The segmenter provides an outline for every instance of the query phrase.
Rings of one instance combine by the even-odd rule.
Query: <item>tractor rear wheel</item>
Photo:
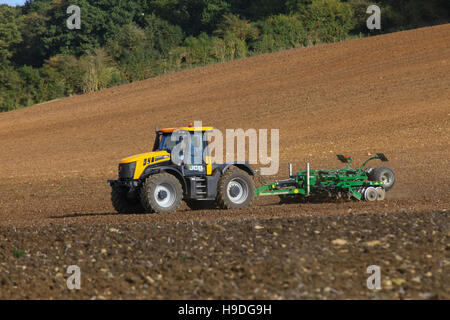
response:
[[[385,166],[380,166],[376,168],[371,172],[371,180],[374,181],[383,182],[383,186],[386,191],[390,190],[394,185],[395,181],[395,175],[394,171],[390,168]]]
[[[140,197],[142,205],[147,212],[158,213],[169,213],[177,210],[180,205],[183,195],[182,186],[176,177],[167,173],[160,173],[149,176],[143,184],[140,193]]]
[[[255,186],[252,177],[246,172],[236,167],[232,167],[221,177],[218,184],[217,203],[220,208],[225,209],[238,209],[250,206],[253,200]]]
[[[129,189],[125,187],[117,186],[113,186],[111,193],[111,201],[114,208],[118,213],[143,213],[143,208],[138,198],[129,196]]]

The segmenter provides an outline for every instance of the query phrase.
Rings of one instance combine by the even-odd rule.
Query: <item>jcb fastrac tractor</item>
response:
[[[108,184],[112,187],[111,198],[113,206],[118,213],[152,212],[157,213],[168,213],[176,210],[183,199],[191,209],[211,208],[216,206],[226,209],[237,209],[250,206],[254,197],[255,186],[253,181],[254,171],[247,163],[232,163],[218,164],[212,163],[209,156],[194,157],[195,154],[208,155],[208,144],[207,133],[214,128],[210,127],[194,127],[190,125],[186,127],[169,128],[156,130],[156,136],[152,152],[136,155],[123,159],[119,165],[119,180],[109,180]],[[188,136],[192,152],[185,154],[192,160],[172,161],[172,150],[180,143],[174,133],[181,131]]]

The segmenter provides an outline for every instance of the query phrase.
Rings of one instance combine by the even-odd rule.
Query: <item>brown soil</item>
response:
[[[449,240],[448,227],[449,213],[427,212],[392,214],[385,213],[335,216],[316,216],[261,220],[257,219],[138,224],[80,226],[76,225],[64,226],[56,225],[20,228],[20,238],[12,228],[0,227],[0,249],[5,256],[0,259],[0,298],[26,298],[105,299],[113,298],[194,299],[322,299],[326,298],[339,299],[349,298],[358,299],[449,299]],[[371,265],[379,265],[381,272],[381,290],[371,291],[366,287],[367,268]],[[67,290],[67,267],[74,264],[81,268],[81,290]]]
[[[0,143],[3,163],[0,169],[0,221],[2,239],[0,243],[0,298],[24,297],[49,298],[104,296],[118,298],[170,298],[179,297],[254,298],[319,298],[376,297],[360,284],[366,273],[350,277],[356,281],[348,291],[340,273],[331,285],[320,273],[359,270],[364,265],[383,264],[382,255],[389,261],[389,278],[402,277],[396,273],[403,264],[412,266],[421,281],[415,282],[405,275],[410,291],[381,290],[380,298],[429,297],[448,298],[448,240],[450,183],[450,24],[267,55],[172,74],[95,93],[51,102],[0,115]],[[116,177],[118,160],[126,156],[148,151],[153,143],[153,128],[185,124],[194,120],[220,128],[280,128],[280,177],[285,176],[287,163],[292,161],[296,170],[309,161],[314,168],[337,167],[336,153],[350,154],[359,162],[375,152],[385,152],[397,176],[397,183],[384,203],[342,202],[334,203],[277,205],[277,198],[257,199],[251,209],[238,211],[189,211],[184,208],[171,215],[119,215],[112,212],[106,179]],[[51,272],[81,259],[82,270],[92,278],[77,295],[66,291]],[[230,257],[223,257],[225,253],[202,255],[192,248],[192,235],[180,235],[192,222],[192,226],[208,234],[204,248],[222,248],[224,238],[233,237]],[[125,250],[104,260],[96,252],[102,249],[115,250],[107,231],[112,224],[124,229],[131,252]],[[374,260],[363,254],[362,236],[365,229],[380,230],[375,237],[390,244],[378,252]],[[279,234],[287,246],[275,251],[280,244],[244,231],[253,223],[260,223],[270,230],[281,227]],[[132,282],[118,276],[111,282],[100,276],[101,263],[88,263],[94,258],[107,263],[113,275],[125,273],[121,262],[136,266],[129,271]],[[51,250],[62,250],[67,242],[77,247],[85,246],[83,253],[68,255],[59,251],[57,260]],[[351,244],[342,256],[328,241],[345,237]],[[147,284],[140,274],[163,275],[156,289]],[[309,235],[307,228],[325,229],[334,221],[343,228],[331,228],[322,236]],[[181,265],[173,262],[183,250],[201,260],[186,258]],[[146,236],[159,245],[157,250],[144,250]],[[22,258],[12,258],[12,247],[28,252]],[[243,267],[245,259],[263,260],[257,266]],[[171,232],[177,235],[177,250],[167,240]],[[316,255],[319,247],[332,250],[320,256]],[[280,267],[275,261],[287,258],[290,262]],[[265,259],[260,254],[266,246],[270,248]],[[216,223],[225,229],[211,233]],[[214,286],[215,276],[223,280],[220,285]],[[251,243],[259,250],[248,254]],[[432,223],[429,218],[433,213],[439,220]],[[153,224],[162,227],[154,233]],[[276,274],[279,282],[270,282]],[[181,291],[179,281],[187,286]],[[231,274],[239,280],[229,281]]]

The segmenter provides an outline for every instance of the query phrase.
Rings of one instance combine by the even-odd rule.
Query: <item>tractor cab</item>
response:
[[[186,176],[197,175],[197,174],[208,175],[212,175],[212,166],[211,159],[208,148],[208,132],[214,129],[213,127],[194,127],[190,124],[189,126],[185,127],[168,128],[157,130],[153,148],[153,152],[165,152],[170,155],[170,158],[173,164],[183,167],[183,171]]]
[[[191,124],[187,127],[182,127],[159,129],[161,130],[156,129],[156,135],[153,148],[153,152],[158,151],[164,151],[172,155],[175,151],[177,159],[173,159],[173,162],[180,165],[184,164],[193,165],[206,165],[210,160],[208,148],[208,132],[214,129],[213,127],[193,127]],[[179,146],[177,150],[174,149]]]

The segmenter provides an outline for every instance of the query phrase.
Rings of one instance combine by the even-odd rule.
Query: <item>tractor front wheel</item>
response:
[[[128,188],[119,186],[113,186],[111,193],[111,201],[114,208],[118,213],[143,213],[143,208],[138,198],[130,196]]]
[[[167,173],[161,173],[152,175],[146,179],[141,188],[140,197],[142,205],[147,212],[158,213],[169,213],[177,210],[180,205],[183,195],[182,186],[176,177]]]

